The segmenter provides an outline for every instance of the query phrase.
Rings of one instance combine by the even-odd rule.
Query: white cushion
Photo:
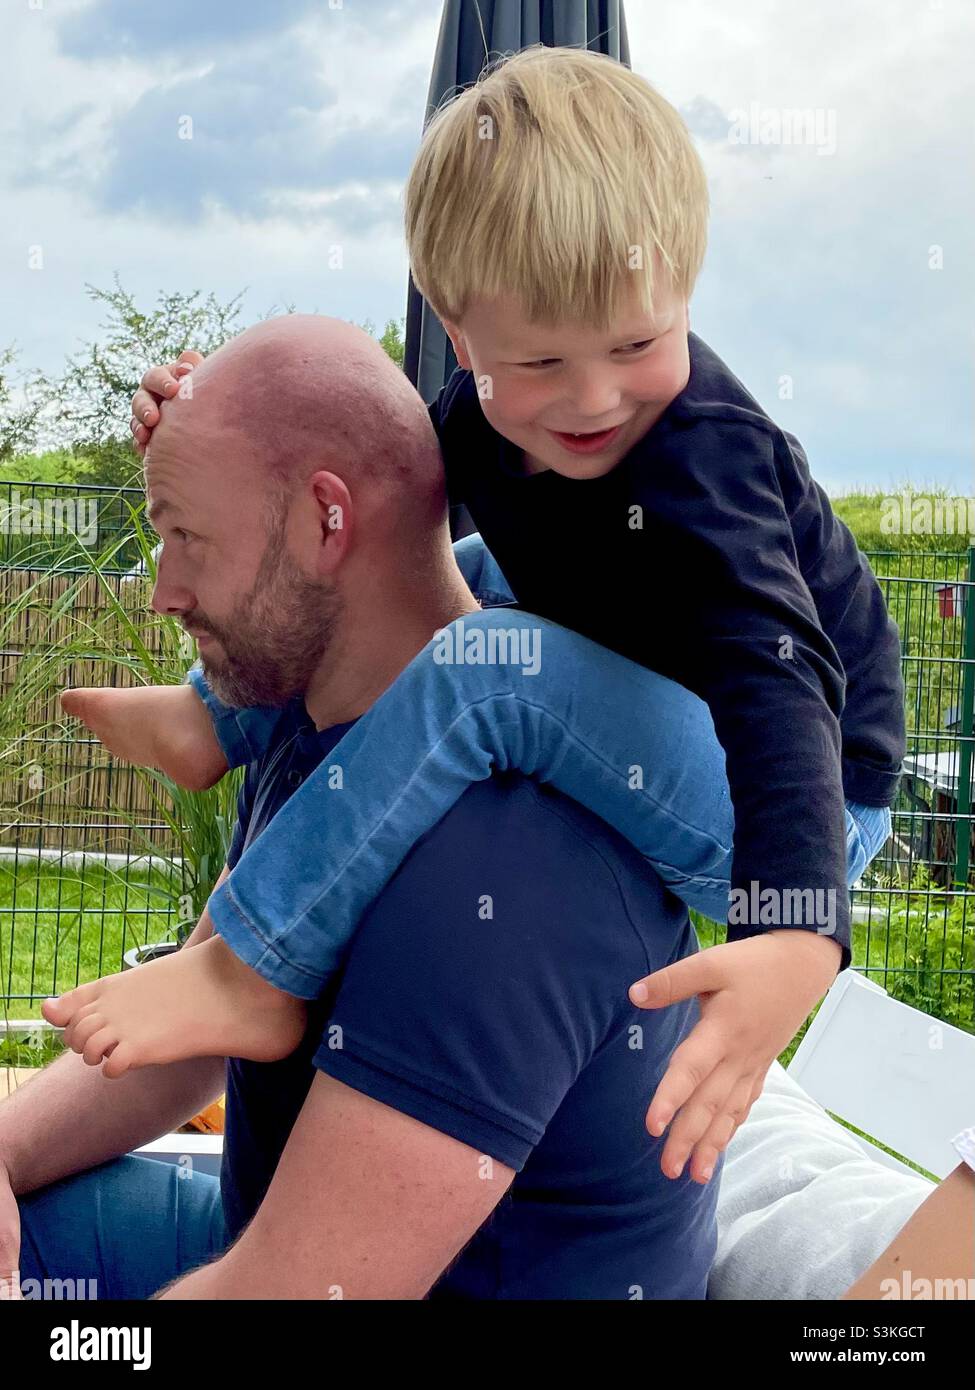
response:
[[[709,1282],[709,1298],[737,1300],[833,1300],[839,1298],[874,1262],[934,1188],[926,1178],[896,1171],[867,1155],[853,1135],[836,1122],[775,1061],[769,1071],[762,1094],[726,1149],[717,1209],[718,1244]]]

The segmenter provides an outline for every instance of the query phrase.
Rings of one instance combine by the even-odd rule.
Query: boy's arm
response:
[[[822,487],[811,477],[805,453],[797,438],[783,431],[786,446],[777,451],[778,477],[795,536],[800,569],[813,597],[821,625],[837,651],[846,675],[848,698],[842,721],[844,788],[849,798],[870,805],[890,805],[894,800],[906,747],[905,698],[898,627],[888,613],[881,587],[849,528],[836,516]],[[851,708],[851,695],[855,695],[855,709]]]
[[[778,481],[770,435],[752,427],[738,428],[730,442],[724,419],[699,419],[681,439],[680,457],[665,460],[638,500],[671,552],[684,556],[678,600],[670,607],[672,666],[666,672],[707,701],[725,757],[735,823],[727,938],[731,943],[781,927],[805,927],[833,937],[842,948],[841,971],[851,963],[844,797],[839,719],[844,705],[845,676],[838,654],[821,626],[811,594],[799,570],[793,535]]]
[[[205,1057],[132,1071],[116,1079],[105,1079],[99,1067],[90,1067],[78,1053],[67,1052],[0,1103],[0,1163],[6,1168],[14,1195],[22,1195],[122,1155],[178,1127],[221,1095],[225,1085],[225,1058]],[[206,909],[182,949],[188,949],[209,937],[213,929]],[[225,866],[215,888],[229,875]]]

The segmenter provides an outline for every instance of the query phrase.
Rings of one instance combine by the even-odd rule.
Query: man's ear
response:
[[[689,332],[689,301],[685,301],[685,332]]]
[[[353,522],[353,511],[351,495],[343,479],[331,472],[321,471],[312,476],[311,483],[317,507],[317,523],[319,552],[319,568],[323,574],[334,574],[350,548]]]
[[[463,370],[469,371],[473,369],[465,338],[459,326],[451,321],[442,320],[444,328],[452,345],[458,364]]]

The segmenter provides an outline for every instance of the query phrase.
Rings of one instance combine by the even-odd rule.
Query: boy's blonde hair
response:
[[[427,125],[405,192],[405,230],[414,282],[440,318],[461,323],[472,299],[513,293],[530,322],[587,325],[607,332],[624,297],[636,284],[643,310],[652,313],[655,263],[664,265],[675,288],[689,300],[705,253],[709,196],[704,170],[679,113],[643,79],[610,57],[581,49],[537,45],[492,63],[475,82],[440,107]]]

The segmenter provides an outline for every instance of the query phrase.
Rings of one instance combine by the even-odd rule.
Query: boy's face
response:
[[[474,300],[462,324],[445,323],[460,367],[473,372],[478,382],[484,415],[495,430],[522,449],[527,472],[551,470],[575,479],[590,479],[609,473],[658,420],[670,403],[686,386],[690,372],[687,338],[689,319],[687,301],[660,276],[655,287],[656,304],[652,318],[641,309],[634,294],[607,334],[576,327],[546,327],[527,323],[517,302],[509,297]],[[592,433],[614,429],[604,440],[595,439],[593,452],[580,452],[559,436],[564,433]]]

